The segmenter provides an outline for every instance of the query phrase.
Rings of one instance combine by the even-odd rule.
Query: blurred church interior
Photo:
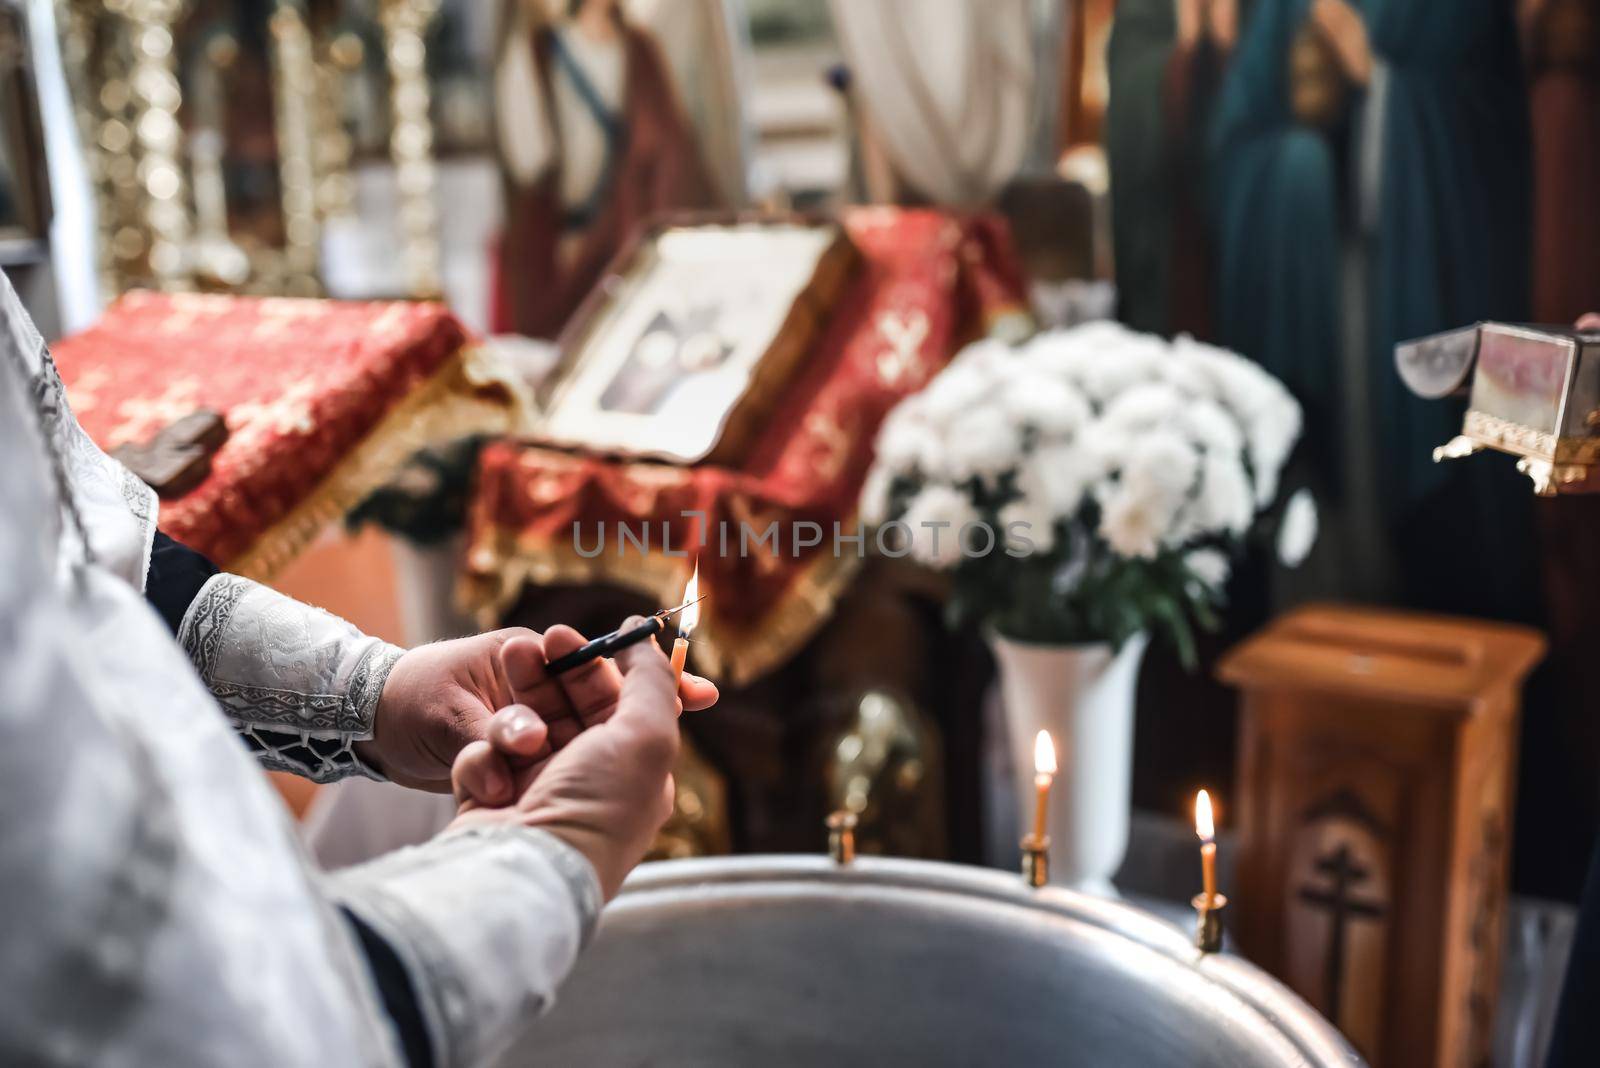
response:
[[[158,491],[161,531],[214,560],[407,648],[492,628],[572,625],[590,636],[705,592],[688,664],[723,690],[715,708],[685,716],[674,813],[654,845],[654,859],[820,852],[846,822],[856,852],[1016,873],[1049,804],[1052,882],[1191,931],[1199,882],[1194,799],[1204,788],[1231,952],[1261,967],[1376,1066],[1546,1064],[1600,813],[1600,502],[1587,484],[1600,428],[1600,239],[1600,3],[1560,0],[1214,0],[0,0],[0,263],[51,345],[74,413],[94,440]],[[455,814],[454,799],[356,778],[327,786],[271,772],[314,857],[332,869],[431,837]],[[1046,553],[1027,562],[931,544],[893,552],[871,530],[934,515],[951,530],[1056,501],[1072,480],[1071,507],[1042,512]],[[1150,422],[1116,422],[1144,360],[1219,368],[1206,410],[1232,421],[1206,438],[1186,379],[1150,371]],[[1121,502],[1144,479],[1179,482],[1169,521],[1142,549]],[[1211,467],[1226,447],[1243,456],[1243,514],[1225,520]],[[1141,439],[1193,419],[1198,452],[1169,457]],[[1450,364],[1419,393],[1406,354]],[[182,436],[196,412],[216,415],[220,441]],[[1053,737],[1052,771],[1034,763],[1036,727]]]

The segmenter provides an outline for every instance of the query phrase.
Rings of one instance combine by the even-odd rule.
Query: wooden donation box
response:
[[[1243,954],[1290,985],[1341,1028],[1376,1068],[1487,1065],[1498,976],[1522,679],[1543,653],[1543,639],[1531,629],[1482,621],[1318,605],[1289,613],[1230,652],[1219,667],[1222,678],[1243,690],[1237,805],[1230,819],[1239,833],[1238,878],[1231,924]]]

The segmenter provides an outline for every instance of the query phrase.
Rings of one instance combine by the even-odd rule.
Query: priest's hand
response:
[[[620,690],[606,716],[548,755],[515,769],[515,802],[495,808],[481,804],[463,781],[474,764],[472,750],[464,750],[455,765],[456,795],[462,806],[450,829],[514,822],[546,830],[581,852],[594,867],[607,901],[616,893],[624,877],[641,860],[673,806],[672,770],[679,746],[677,699],[670,665],[653,641],[626,648],[606,670],[621,677]],[[544,746],[556,730],[532,725],[525,735],[528,748],[537,740]],[[509,708],[496,717],[495,731],[518,712]]]
[[[557,626],[542,635],[524,628],[510,628],[460,639],[421,646],[402,655],[389,674],[376,710],[374,738],[356,744],[361,758],[398,784],[440,792],[451,790],[451,767],[460,752],[477,742],[479,782],[501,788],[478,798],[486,804],[507,803],[511,797],[511,764],[538,760],[569,742],[587,726],[603,721],[615,708],[622,679],[614,663],[602,660],[554,678],[545,674],[544,663],[579,647],[586,639],[571,627]],[[679,690],[684,709],[706,708],[717,700],[717,689],[708,681],[685,673]],[[491,719],[510,705],[495,731],[495,746],[489,746]]]

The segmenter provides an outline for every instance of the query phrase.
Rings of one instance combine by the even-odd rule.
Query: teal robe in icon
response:
[[[1484,319],[1522,320],[1527,315],[1529,158],[1526,100],[1510,5],[1499,0],[1358,0],[1374,55],[1374,79],[1355,99],[1346,128],[1330,132],[1303,125],[1290,113],[1287,59],[1293,37],[1306,20],[1310,0],[1259,0],[1246,24],[1214,113],[1207,184],[1217,251],[1217,326],[1220,342],[1257,360],[1286,383],[1307,408],[1307,457],[1331,512],[1327,538],[1346,541],[1343,565],[1369,574],[1361,596],[1419,607],[1527,619],[1535,589],[1528,487],[1501,456],[1435,466],[1430,452],[1460,428],[1460,403],[1422,401],[1408,394],[1393,368],[1396,341]]]

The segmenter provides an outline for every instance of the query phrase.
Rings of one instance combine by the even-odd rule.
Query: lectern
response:
[[[1521,680],[1544,652],[1539,634],[1517,626],[1352,607],[1312,606],[1286,615],[1227,654],[1218,671],[1243,692],[1237,801],[1230,819],[1238,834],[1238,872],[1233,923],[1241,952],[1288,984],[1334,1022],[1377,1068],[1487,1064],[1506,890]]]

